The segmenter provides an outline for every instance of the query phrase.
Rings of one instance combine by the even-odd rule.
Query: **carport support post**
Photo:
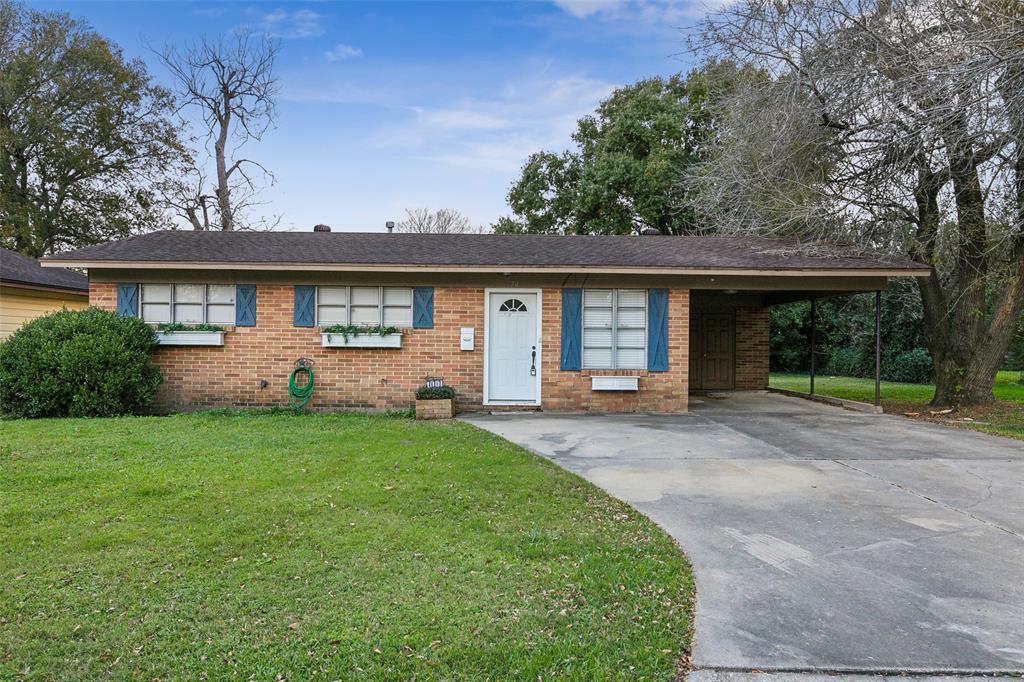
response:
[[[812,298],[810,312],[810,374],[809,395],[813,396],[815,391],[815,375],[816,367],[815,363],[816,353],[816,299]]]
[[[875,392],[874,403],[876,407],[880,405],[880,374],[881,352],[880,318],[881,296],[881,291],[876,291],[875,302]]]

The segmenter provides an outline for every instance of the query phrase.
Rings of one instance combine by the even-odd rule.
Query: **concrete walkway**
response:
[[[635,506],[676,537],[693,562],[698,583],[693,680],[720,680],[741,671],[968,674],[1024,671],[1024,443],[890,416],[855,413],[784,396],[748,393],[703,400],[686,415],[472,415],[465,419],[549,458]]]

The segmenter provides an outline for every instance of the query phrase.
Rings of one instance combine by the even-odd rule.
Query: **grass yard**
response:
[[[889,413],[900,414],[917,413],[915,418],[1017,438],[1024,439],[1024,383],[1020,372],[998,372],[994,393],[997,402],[991,405],[959,409],[948,415],[931,415],[928,404],[934,393],[934,386],[927,384],[909,384],[883,381],[881,385],[882,408]],[[815,380],[815,394],[871,403],[874,399],[874,379],[818,376]],[[771,373],[770,386],[778,388],[805,392],[809,391],[809,376],[804,374]]]
[[[674,542],[645,518],[580,479],[507,442],[462,423],[424,423],[402,418],[338,415],[214,413],[198,415],[86,420],[0,421],[0,679],[196,679],[323,680],[672,679],[686,661],[693,585],[690,570]]]

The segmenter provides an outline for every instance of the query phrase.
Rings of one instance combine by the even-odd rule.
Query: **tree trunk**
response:
[[[988,403],[994,401],[993,390],[996,374],[1008,348],[1024,303],[1024,254],[1012,251],[1011,271],[1006,281],[999,282],[999,294],[989,315],[988,289],[993,285],[990,281],[991,265],[983,193],[974,151],[966,134],[966,122],[960,117],[950,122],[946,134],[949,146],[949,166],[959,230],[959,240],[955,270],[944,286],[935,273],[927,280],[919,280],[929,347],[935,365],[936,389],[932,404],[940,407]]]
[[[996,374],[1002,363],[1024,309],[1024,256],[1018,256],[1009,277],[1001,283],[1000,293],[994,304],[991,317],[981,316],[982,320],[979,326],[972,319],[965,325],[961,323],[970,317],[958,308],[969,305],[959,291],[943,292],[935,277],[917,280],[924,303],[924,317],[929,347],[935,365],[936,377],[936,390],[931,404],[938,406],[953,406],[988,403],[994,401],[993,390]],[[956,301],[951,312],[939,299]]]
[[[217,175],[217,182],[216,197],[221,220],[221,227],[223,231],[230,231],[234,229],[234,220],[231,203],[229,180],[229,175],[226,157],[226,149],[231,121],[230,100],[229,96],[224,94],[224,111],[218,122],[220,126],[218,137],[215,143],[215,156]]]
[[[934,406],[955,406],[990,403],[994,401],[993,390],[995,378],[995,371],[985,371],[992,363],[993,356],[1001,361],[1005,348],[1001,354],[990,345],[986,350],[981,349],[967,357],[957,354],[945,354],[936,358],[934,354],[936,376],[935,383],[935,393],[931,403]]]

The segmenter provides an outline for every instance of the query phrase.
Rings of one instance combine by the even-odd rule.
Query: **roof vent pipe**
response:
[[[387,221],[385,225],[388,233],[393,233],[393,232],[395,225],[394,221]]]
[[[648,227],[642,230],[638,233],[642,236],[659,236],[663,233],[656,228],[652,227]]]
[[[313,227],[313,232],[320,232],[327,233],[331,232],[331,227],[325,224],[318,224]]]

